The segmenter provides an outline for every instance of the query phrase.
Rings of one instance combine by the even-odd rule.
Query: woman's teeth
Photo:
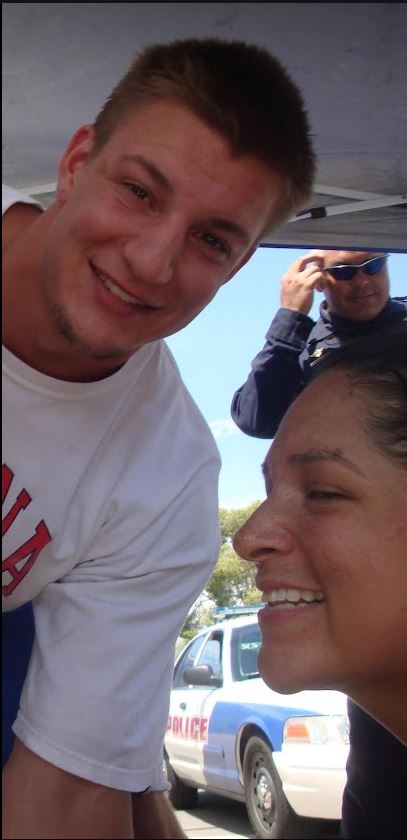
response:
[[[261,600],[274,610],[287,610],[307,607],[312,603],[320,603],[325,601],[324,595],[321,591],[317,591],[302,589],[292,589],[281,588],[267,592],[264,592]]]

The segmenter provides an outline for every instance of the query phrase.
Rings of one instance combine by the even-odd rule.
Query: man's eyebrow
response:
[[[172,186],[166,177],[156,165],[155,163],[142,155],[134,154],[136,155],[126,154],[122,154],[119,159],[120,162],[136,163],[143,167],[148,174],[152,177],[155,182],[169,194],[173,193],[173,189]]]
[[[204,220],[208,226],[221,231],[232,234],[244,242],[248,242],[250,238],[247,232],[241,226],[236,223],[226,219],[218,217],[210,217]]]
[[[148,174],[155,180],[155,182],[169,194],[173,194],[173,188],[166,176],[161,171],[154,162],[142,155],[136,154],[124,154],[119,157],[119,162],[136,163],[143,167]],[[250,237],[247,232],[238,224],[222,217],[209,217],[204,220],[205,225],[224,232],[232,234],[244,242],[248,242]]]
[[[333,461],[342,465],[359,475],[364,476],[363,471],[354,463],[344,456],[339,449],[330,450],[326,449],[311,449],[303,452],[294,453],[288,456],[288,462],[294,464],[304,464],[325,461]]]

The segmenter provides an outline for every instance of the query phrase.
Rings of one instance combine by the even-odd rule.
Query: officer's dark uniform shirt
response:
[[[373,333],[407,318],[407,298],[392,298],[377,317],[367,322],[352,321],[328,312],[325,300],[320,306],[320,317],[316,323],[307,315],[288,309],[279,309],[266,334],[266,344],[252,362],[252,370],[245,384],[234,393],[231,409],[232,417],[239,428],[248,435],[260,438],[273,438],[282,418],[292,401],[312,377],[314,367],[326,352],[338,352],[356,338]],[[350,840],[385,840],[407,838],[407,748],[352,701],[347,701],[350,724],[350,749],[347,767],[347,779],[343,800],[341,837]]]
[[[252,370],[245,383],[235,392],[231,407],[231,415],[237,426],[249,436],[272,439],[284,414],[295,397],[302,389],[312,376],[313,367],[326,352],[336,352],[356,338],[373,333],[406,317],[407,311],[407,298],[394,298],[389,300],[378,316],[368,322],[357,322],[329,313],[325,301],[320,306],[320,317],[316,323],[307,315],[284,308],[279,309],[266,334],[266,344],[252,362]]]

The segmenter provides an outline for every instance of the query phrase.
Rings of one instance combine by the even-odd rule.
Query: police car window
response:
[[[185,651],[184,654],[179,661],[175,669],[173,683],[173,687],[179,687],[186,688],[186,684],[183,678],[183,674],[186,668],[192,667],[195,663],[196,658],[203,643],[205,636],[202,635],[192,641]]]
[[[261,642],[261,635],[258,623],[235,629],[232,634],[231,655],[233,679],[239,681],[258,677],[257,657]]]
[[[223,633],[216,631],[210,636],[198,658],[197,665],[210,665],[213,671],[213,675],[216,677],[222,678],[222,647]]]

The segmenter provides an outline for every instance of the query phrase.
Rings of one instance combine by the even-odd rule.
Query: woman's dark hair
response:
[[[399,324],[355,340],[345,348],[333,354],[328,354],[315,367],[314,379],[336,370],[345,374],[351,385],[356,400],[362,399],[366,405],[366,414],[363,423],[364,430],[377,448],[398,465],[407,469],[407,318]]]

